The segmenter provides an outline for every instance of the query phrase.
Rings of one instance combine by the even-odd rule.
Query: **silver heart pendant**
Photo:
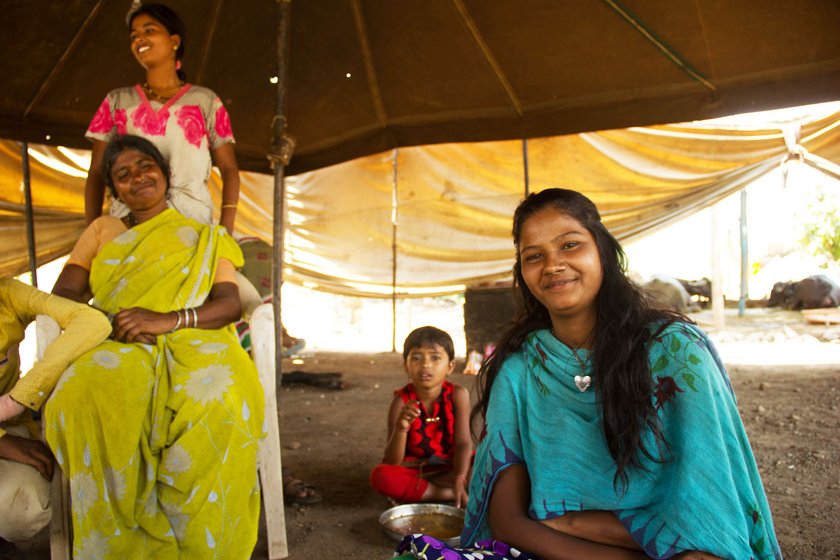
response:
[[[583,392],[587,391],[591,384],[591,377],[587,375],[582,377],[578,375],[574,379],[575,384],[580,391]]]

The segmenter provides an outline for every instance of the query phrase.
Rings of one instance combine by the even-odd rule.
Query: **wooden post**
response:
[[[747,204],[747,193],[744,188],[740,193],[740,219],[739,224],[741,256],[741,270],[739,306],[739,317],[745,316],[746,303],[748,296],[748,279],[749,273],[748,250]]]

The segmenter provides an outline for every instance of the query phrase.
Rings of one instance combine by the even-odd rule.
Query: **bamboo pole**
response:
[[[28,142],[21,142],[21,149],[23,188],[25,200],[25,212],[27,232],[28,252],[29,256],[31,280],[32,286],[37,288],[38,284],[37,279],[37,262],[34,225],[34,217],[31,190],[30,166],[28,150]]]
[[[528,150],[528,142],[527,138],[523,138],[522,143],[523,154],[524,188],[525,197],[527,197],[530,193],[529,161]]]

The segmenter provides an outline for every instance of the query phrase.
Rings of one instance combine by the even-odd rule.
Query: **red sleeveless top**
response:
[[[404,404],[412,400],[419,401],[420,415],[413,422],[409,428],[407,435],[405,460],[430,460],[430,464],[451,463],[453,459],[454,447],[454,428],[455,424],[453,396],[454,386],[451,382],[444,381],[440,395],[434,402],[431,411],[426,411],[416,392],[412,382],[394,393],[401,398]]]

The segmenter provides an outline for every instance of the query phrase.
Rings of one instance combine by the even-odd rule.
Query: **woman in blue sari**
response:
[[[649,308],[641,290],[626,277],[624,251],[605,227],[594,204],[580,193],[563,189],[549,189],[530,196],[515,210],[513,232],[517,254],[513,278],[523,304],[523,312],[503,337],[480,372],[478,412],[485,418],[484,432],[477,450],[462,544],[481,542],[473,549],[450,551],[429,537],[409,536],[398,551],[424,554],[423,558],[539,558],[543,560],[645,558],[668,559],[781,559],[769,507],[725,369],[708,337],[684,316]]]

